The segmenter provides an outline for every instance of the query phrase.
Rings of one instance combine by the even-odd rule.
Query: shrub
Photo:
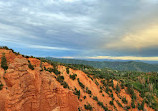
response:
[[[121,89],[124,89],[124,84],[122,82],[120,86],[121,86]]]
[[[86,76],[89,77],[93,82],[93,78],[89,75]]]
[[[132,95],[132,99],[135,99],[136,101],[136,96],[134,92]]]
[[[6,57],[5,59],[5,53],[2,54],[1,63],[1,67],[5,70],[7,70],[8,69]]]
[[[82,97],[85,99],[86,99],[86,96]]]
[[[101,83],[105,86],[107,86],[106,82],[104,81],[106,80],[101,80]]]
[[[144,108],[144,101],[142,101],[141,105],[139,102],[138,104],[138,108],[139,110],[143,110]]]
[[[3,49],[10,50],[7,46],[0,46],[0,49]]]
[[[78,100],[80,97],[80,90],[77,90],[75,87],[75,91],[73,93],[78,96]]]
[[[91,94],[91,91],[89,90],[86,91],[88,92],[86,93]]]
[[[109,87],[109,90],[112,94],[112,91]]]
[[[40,64],[41,70],[39,71],[43,71],[43,67],[42,62],[40,59]]]
[[[145,101],[142,101],[141,107],[143,111],[144,109],[144,107]]]
[[[104,88],[100,86],[101,91],[102,89]]]
[[[114,100],[110,101],[110,105],[114,105],[113,101]]]
[[[99,85],[99,84],[97,80],[96,79],[95,83],[98,87]]]
[[[98,103],[97,104],[102,107],[105,111],[108,111],[108,108],[103,105],[103,102],[98,101]]]
[[[69,88],[68,84],[64,81],[64,76],[57,76],[56,80],[59,82],[60,82],[61,85],[65,88]]]
[[[87,86],[86,88],[86,93],[91,94],[91,92],[88,88]]]
[[[119,106],[123,108],[122,104],[117,100],[116,101]]]
[[[59,72],[56,68],[52,71],[57,75],[61,74],[60,73],[60,70]]]
[[[132,86],[133,85],[127,84],[127,93],[131,95],[132,97],[132,99],[136,99],[136,94],[135,96],[134,90]]]
[[[68,84],[64,81],[60,84],[63,85],[64,88],[69,88]]]
[[[1,82],[0,86],[0,90],[4,89],[3,88],[3,84]]]
[[[128,106],[124,107],[128,110],[130,109],[130,106]]]
[[[107,86],[105,91],[108,95],[109,91],[109,87]]]
[[[109,96],[112,98],[113,98],[113,93]]]
[[[112,80],[110,81],[109,82],[109,86],[112,86],[110,87],[114,88],[113,80]]]
[[[28,64],[29,62],[28,67],[32,70],[34,70],[34,68],[30,61],[28,59]]]
[[[108,95],[110,90],[111,93],[113,91],[107,86],[105,90],[105,91]]]
[[[86,110],[90,110],[91,111],[92,110],[92,106],[88,103],[89,104],[85,105],[84,106]]]
[[[78,111],[81,111],[80,107],[79,106]]]
[[[77,74],[72,74],[74,75],[70,75],[70,78],[73,80],[75,80],[77,76]]]
[[[84,84],[80,82],[79,78],[77,79],[79,84],[81,87],[82,88],[83,88],[84,90],[85,86]]]
[[[120,88],[118,84],[117,83],[116,90],[118,92],[120,92]]]
[[[57,78],[56,78],[59,83],[60,81],[60,83],[64,81],[64,76],[57,76]]]
[[[98,105],[101,106],[103,106],[103,102],[98,101]]]
[[[54,75],[59,75],[60,74],[60,70],[59,72],[55,66],[53,70],[53,68],[47,68],[47,69],[44,67],[45,70],[51,72],[49,73],[54,72],[56,74]]]
[[[122,99],[122,102],[125,104],[129,103],[128,102],[124,96]]]
[[[97,96],[93,96],[93,100],[98,101],[98,100]]]
[[[131,107],[134,108],[135,108],[135,104],[133,99],[132,98]]]
[[[141,106],[139,102],[138,105],[138,109],[141,110]]]
[[[68,75],[69,73],[69,68],[67,66],[66,71]]]

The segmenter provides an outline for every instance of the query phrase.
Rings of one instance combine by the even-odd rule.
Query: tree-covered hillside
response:
[[[131,61],[127,62],[119,62],[103,61],[104,62],[98,61],[88,61],[84,60],[68,59],[59,59],[50,57],[46,57],[46,59],[47,59],[58,62],[69,64],[82,64],[92,66],[96,68],[109,68],[114,70],[129,71],[133,71],[146,72],[150,72],[152,71],[157,72],[158,70],[158,65],[156,64],[151,64],[140,62]]]
[[[96,86],[100,84],[96,81],[99,80],[102,86],[100,88],[100,92],[105,91],[109,96],[113,98],[110,103],[112,106],[114,101],[116,101],[120,107],[121,106],[124,110],[128,111],[129,109],[136,108],[141,111],[142,110],[146,111],[145,107],[143,106],[146,104],[150,107],[157,111],[158,107],[158,99],[157,101],[158,93],[158,72],[146,72],[128,71],[124,71],[112,70],[108,68],[98,69],[100,68],[94,68],[90,66],[86,65],[78,64],[61,64],[69,68],[71,68],[75,70],[81,70],[86,73],[88,77],[94,81],[95,81]],[[122,103],[120,103],[117,101],[115,99],[112,92],[114,91],[112,90],[116,91],[117,96],[122,99],[123,104],[127,104],[130,103],[130,106],[124,107],[123,107]],[[131,98],[131,101],[127,100],[127,98],[125,98],[121,97],[119,93],[124,89],[125,91],[125,93],[129,94]],[[117,83],[116,87],[114,87],[114,82],[112,81],[116,79]],[[141,101],[142,102],[138,102],[138,95],[142,98]],[[60,64],[62,63],[50,61],[48,60],[48,61],[56,64]],[[93,99],[97,101],[97,97],[93,97],[95,98]],[[127,62],[130,63],[136,63],[134,62]],[[135,92],[138,91],[139,93],[139,94]],[[112,87],[112,89],[109,88]],[[141,63],[144,64],[146,63]]]

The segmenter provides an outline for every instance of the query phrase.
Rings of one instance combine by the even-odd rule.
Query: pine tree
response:
[[[1,63],[1,67],[5,70],[7,70],[8,69],[6,57],[5,59],[5,53],[2,54]]]

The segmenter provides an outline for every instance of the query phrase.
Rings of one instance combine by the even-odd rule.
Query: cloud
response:
[[[139,49],[151,47],[158,47],[157,40],[158,42],[158,25],[153,25],[155,26],[149,26],[137,31],[137,29],[135,33],[130,33],[130,32],[123,37],[119,40],[111,42],[106,45],[107,48],[125,49]]]
[[[67,56],[65,57],[57,57],[60,58],[71,59],[75,59],[75,57],[73,57],[69,56],[71,57]]]
[[[72,50],[74,49],[70,49],[62,47],[55,47],[45,46],[35,45],[32,45],[28,46],[29,48],[40,49],[55,50]]]
[[[98,56],[94,57],[87,57],[90,59],[106,59],[119,60],[139,60],[152,61],[158,61],[158,57],[143,57],[129,56],[122,56],[118,57],[108,56]]]
[[[118,60],[136,60],[149,61],[158,61],[158,56],[154,57],[144,57],[130,56],[96,56],[94,57],[60,57],[62,58],[75,59],[105,59]]]
[[[44,50],[48,50],[51,52],[49,54],[61,56],[91,56],[89,55],[98,56],[154,56],[158,55],[158,47],[156,43],[157,39],[156,35],[157,35],[158,13],[158,6],[156,0],[128,0],[124,1],[120,0],[58,0],[28,0],[24,1],[18,0],[0,0],[0,40],[4,42],[11,47],[9,42],[16,43],[16,47],[20,46],[24,44],[31,49],[31,53],[37,50],[44,49],[37,55],[44,54]],[[53,53],[54,50],[62,51],[61,55]],[[29,47],[34,46],[31,48]]]
[[[77,0],[64,0],[62,1],[69,2],[75,2]]]

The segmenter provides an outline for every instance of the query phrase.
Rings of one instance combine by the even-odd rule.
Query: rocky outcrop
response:
[[[56,80],[52,75],[51,73],[44,71],[40,71],[41,69],[40,67],[36,67],[34,71],[28,68],[28,61],[27,59],[20,56],[14,57],[13,60],[9,59],[11,61],[8,65],[8,69],[4,74],[4,70],[1,69],[1,81],[3,82],[4,86],[2,90],[0,91],[1,95],[0,100],[0,111],[77,111],[78,109],[78,100],[76,96],[69,90],[68,89],[64,89]],[[8,54],[7,57],[8,59]]]

